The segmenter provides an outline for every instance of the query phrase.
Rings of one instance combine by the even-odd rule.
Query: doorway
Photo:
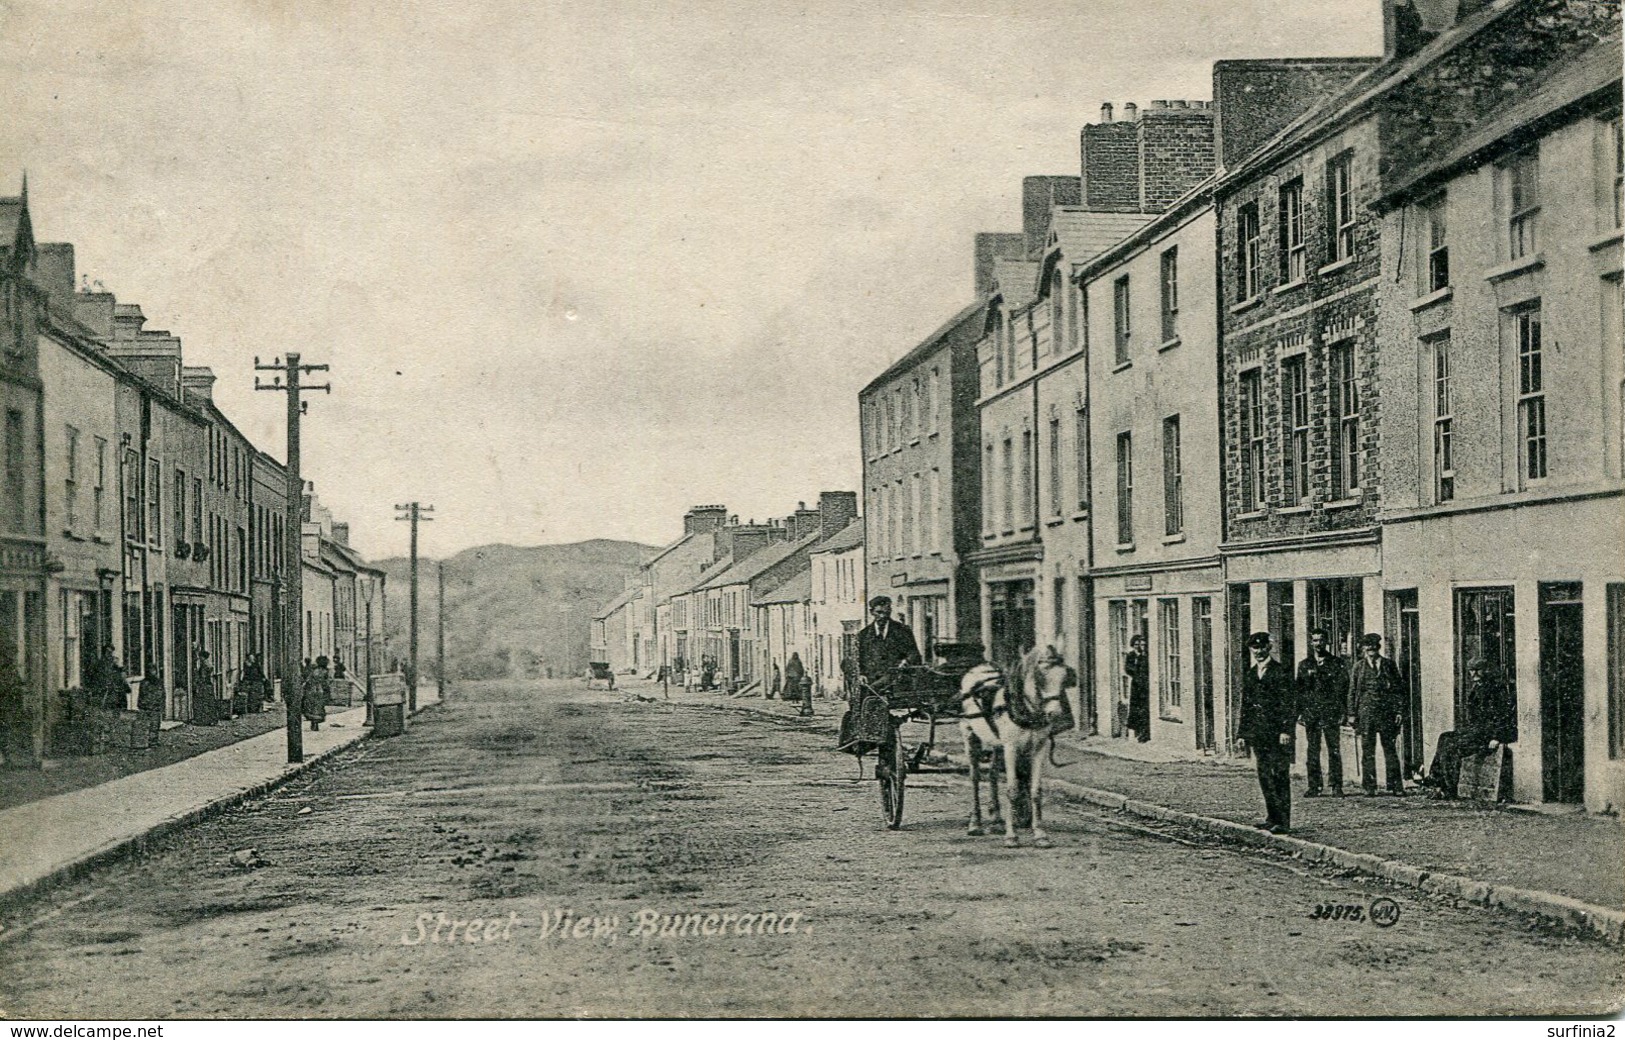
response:
[[[990,587],[990,625],[992,638],[991,659],[996,666],[1010,674],[1015,674],[1019,669],[1021,656],[1034,646],[1036,636],[1034,583],[1030,580],[993,583]]]
[[[1584,697],[1581,587],[1579,583],[1542,583],[1539,587],[1543,799],[1548,802],[1577,803],[1584,801]]]
[[[1199,750],[1211,752],[1216,750],[1213,666],[1212,614],[1210,597],[1192,598],[1192,623],[1193,683],[1196,706],[1196,745]]]
[[[1227,618],[1229,625],[1229,688],[1232,692],[1227,701],[1226,749],[1233,749],[1236,735],[1240,730],[1241,690],[1243,677],[1247,664],[1246,641],[1252,630],[1250,587],[1246,584],[1239,583],[1228,586]]]
[[[1389,593],[1389,607],[1392,626],[1389,637],[1394,650],[1394,659],[1404,681],[1405,697],[1401,736],[1401,752],[1406,776],[1416,776],[1423,767],[1425,750],[1421,721],[1422,707],[1421,692],[1422,686],[1419,627],[1418,590],[1405,589]]]

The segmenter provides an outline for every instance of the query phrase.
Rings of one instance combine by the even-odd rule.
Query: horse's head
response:
[[[1051,645],[1042,645],[1029,650],[1022,658],[1021,671],[1020,696],[1031,713],[1058,717],[1066,711],[1065,692],[1068,670],[1058,651]]]

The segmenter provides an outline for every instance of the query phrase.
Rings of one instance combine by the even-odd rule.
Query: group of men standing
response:
[[[1306,742],[1307,797],[1330,795],[1344,795],[1340,729],[1346,723],[1353,726],[1361,744],[1361,784],[1367,796],[1377,794],[1376,749],[1381,743],[1387,792],[1397,797],[1406,795],[1397,744],[1405,709],[1405,685],[1394,662],[1381,654],[1382,636],[1370,632],[1360,638],[1360,654],[1351,666],[1331,650],[1326,631],[1316,628],[1310,634],[1310,653],[1299,663],[1295,676],[1271,655],[1271,636],[1257,631],[1246,640],[1250,660],[1242,680],[1240,736],[1253,753],[1267,814],[1256,826],[1276,834],[1289,830],[1291,821],[1290,770],[1298,721],[1304,723]],[[1324,742],[1327,763],[1323,772],[1321,750]]]
[[[1240,735],[1253,754],[1266,807],[1266,818],[1256,825],[1275,834],[1287,831],[1291,821],[1290,775],[1297,724],[1303,722],[1306,744],[1307,797],[1345,794],[1340,730],[1350,724],[1359,740],[1361,785],[1367,796],[1377,795],[1376,751],[1381,744],[1386,792],[1394,796],[1405,797],[1404,772],[1397,746],[1406,708],[1406,686],[1394,661],[1382,655],[1382,636],[1370,632],[1359,638],[1359,656],[1350,664],[1331,650],[1327,632],[1318,628],[1310,632],[1310,651],[1297,667],[1295,676],[1271,655],[1271,636],[1259,631],[1247,638],[1249,661],[1242,678]],[[1460,759],[1516,741],[1516,712],[1502,688],[1486,677],[1487,669],[1478,659],[1471,663],[1463,724],[1447,743],[1454,750],[1450,761],[1429,770],[1429,780],[1442,793],[1453,794]]]

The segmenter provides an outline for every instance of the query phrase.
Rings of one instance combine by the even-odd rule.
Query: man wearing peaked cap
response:
[[[1266,807],[1266,818],[1255,825],[1272,833],[1284,833],[1289,830],[1291,819],[1290,767],[1293,759],[1293,743],[1298,713],[1291,674],[1287,666],[1275,660],[1270,654],[1271,640],[1267,632],[1254,632],[1246,641],[1249,661],[1243,674],[1241,696],[1240,736],[1254,756],[1259,781]]]

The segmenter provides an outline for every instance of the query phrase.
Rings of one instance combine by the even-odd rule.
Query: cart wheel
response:
[[[904,801],[904,788],[907,769],[906,755],[900,733],[894,728],[888,745],[880,749],[877,773],[887,829],[898,830],[902,821]]]

